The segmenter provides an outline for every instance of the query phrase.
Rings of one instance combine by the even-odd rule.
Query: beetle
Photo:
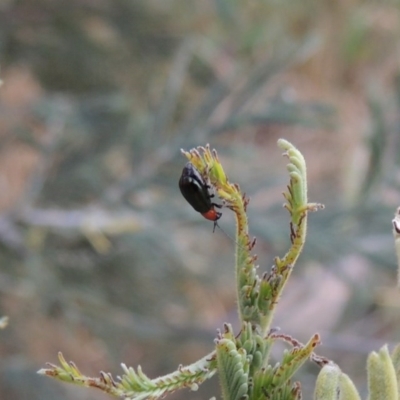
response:
[[[179,182],[179,187],[183,196],[190,205],[205,218],[214,222],[214,232],[218,221],[221,217],[223,213],[216,211],[215,207],[221,208],[222,206],[211,201],[211,200],[214,195],[210,194],[209,190],[210,186],[204,180],[200,173],[192,163],[188,162],[183,169]]]

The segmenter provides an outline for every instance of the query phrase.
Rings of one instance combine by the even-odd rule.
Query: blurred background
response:
[[[179,151],[208,143],[216,148],[231,181],[238,183],[251,199],[249,207],[250,232],[257,237],[260,272],[269,269],[275,256],[283,255],[289,244],[288,214],[282,209],[284,188],[287,184],[286,162],[275,143],[280,136],[294,143],[303,153],[308,165],[310,201],[323,202],[327,209],[310,215],[308,241],[278,308],[274,326],[304,342],[315,332],[321,333],[323,342],[317,352],[336,361],[366,395],[365,363],[368,352],[400,341],[400,315],[391,220],[400,198],[400,1],[323,0],[292,1],[186,0],[34,0],[0,0],[0,6],[0,172],[0,315],[9,315],[10,325],[0,332],[0,398],[6,400],[109,399],[97,391],[72,387],[35,374],[47,361],[55,363],[58,350],[77,364],[85,375],[97,375],[102,370],[121,375],[120,362],[133,366],[140,364],[150,377],[171,372],[181,363],[189,364],[211,351],[216,331],[225,322],[237,323],[234,289],[234,243],[187,204],[178,190],[178,179],[186,160]],[[216,377],[194,392],[175,393],[173,399],[205,399],[220,393]],[[311,396],[318,368],[309,362],[299,378],[306,398]],[[234,217],[227,209],[219,223],[230,236],[234,236]]]

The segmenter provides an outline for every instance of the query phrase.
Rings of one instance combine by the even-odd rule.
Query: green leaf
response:
[[[314,394],[314,400],[337,400],[339,391],[339,378],[341,374],[340,368],[334,363],[331,363],[324,366],[320,372],[317,378]]]
[[[347,374],[342,373],[339,378],[340,391],[339,400],[361,400],[360,396],[354,384]]]
[[[244,349],[237,349],[235,343],[231,340],[223,338],[217,340],[216,346],[217,362],[220,381],[222,389],[223,399],[228,400],[239,400],[247,398],[248,386],[248,379],[249,363]]]
[[[374,352],[370,353],[367,362],[368,380],[369,396],[369,400],[398,400],[398,388],[395,369],[391,358],[388,351],[387,344],[380,349],[378,353]]]

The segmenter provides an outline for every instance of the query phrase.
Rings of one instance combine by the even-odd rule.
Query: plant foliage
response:
[[[143,373],[139,365],[136,369],[122,365],[125,374],[115,380],[111,374],[102,372],[97,379],[83,376],[73,362],[67,363],[60,352],[59,356],[60,366],[50,364],[38,373],[66,382],[88,387],[95,387],[112,395],[128,400],[157,399],[182,388],[197,390],[200,384],[218,372],[223,400],[249,399],[254,400],[293,400],[302,398],[300,383],[293,380],[294,375],[309,358],[323,368],[317,378],[314,396],[315,400],[340,399],[361,399],[349,377],[343,373],[336,364],[314,353],[314,349],[320,342],[320,336],[315,333],[305,345],[289,335],[281,333],[271,327],[273,316],[280,297],[305,243],[308,212],[320,209],[322,205],[315,203],[308,203],[307,192],[306,163],[302,155],[289,141],[279,139],[278,144],[288,158],[289,185],[284,195],[286,201],[284,205],[290,215],[290,248],[282,258],[277,257],[270,271],[258,275],[257,257],[252,252],[257,241],[249,237],[246,210],[249,200],[241,191],[239,185],[229,182],[216,152],[207,146],[182,152],[200,173],[209,186],[214,189],[224,206],[232,210],[236,218],[236,257],[235,265],[238,311],[241,324],[241,332],[235,333],[231,325],[227,323],[215,339],[215,350],[189,366],[181,366],[173,373],[153,379]],[[390,356],[386,345],[377,353],[371,353],[367,362],[370,400],[381,399],[390,400],[399,399],[400,353],[398,346]],[[284,351],[282,359],[274,364],[270,357],[271,349],[278,340],[288,344],[290,348]]]

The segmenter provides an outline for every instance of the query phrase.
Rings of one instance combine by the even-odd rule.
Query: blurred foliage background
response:
[[[121,362],[134,366],[138,364],[152,377],[173,371],[179,363],[190,363],[211,350],[216,331],[225,321],[236,322],[233,267],[233,242],[193,210],[180,195],[177,183],[185,161],[178,150],[209,143],[218,150],[229,177],[250,196],[249,214],[251,233],[258,237],[257,252],[262,270],[270,267],[274,256],[284,254],[289,242],[289,228],[281,194],[288,179],[276,140],[284,136],[302,151],[308,164],[310,201],[325,202],[326,210],[310,216],[308,243],[281,302],[275,325],[304,342],[317,330],[324,341],[318,352],[336,361],[365,390],[365,355],[385,342],[400,342],[399,296],[396,290],[396,264],[390,223],[400,198],[400,1],[323,0],[292,1],[184,0],[75,0],[60,2],[52,0],[1,0],[0,5],[0,52],[1,58],[0,129],[0,314],[11,317],[8,328],[0,332],[0,397],[5,400],[106,399],[102,394],[61,384],[35,375],[46,361],[55,362],[58,350],[77,363],[85,375],[97,375],[100,369],[119,375]],[[219,392],[216,378],[193,393],[177,393],[174,398],[205,399]],[[311,394],[318,368],[308,364],[301,377],[306,398]],[[226,209],[219,225],[230,235],[234,235],[233,215]]]

